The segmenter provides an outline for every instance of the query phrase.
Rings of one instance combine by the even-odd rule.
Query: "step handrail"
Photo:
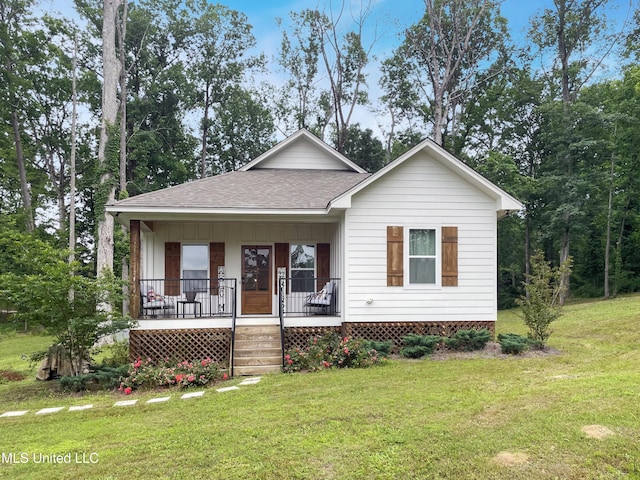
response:
[[[233,280],[232,311],[232,320],[231,339],[229,363],[230,377],[234,377],[234,355],[235,341],[236,319],[236,307],[237,291],[236,289],[237,285],[235,277]]]
[[[285,349],[284,326],[284,310],[285,304],[286,278],[280,276],[278,284],[279,311],[280,333],[281,344],[282,360],[282,367],[285,368]]]

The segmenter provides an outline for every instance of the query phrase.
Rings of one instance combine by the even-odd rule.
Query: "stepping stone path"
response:
[[[30,410],[21,410],[19,411],[11,411],[0,414],[0,418],[19,417],[26,415]],[[51,407],[38,410],[34,415],[43,415],[56,413],[65,409],[65,407]],[[124,400],[114,403],[113,407],[119,407],[134,406],[138,404],[138,399],[133,399],[129,400]],[[199,398],[205,395],[205,391],[197,391],[183,394],[180,399],[186,399]],[[261,379],[261,377],[245,378],[239,385],[241,386],[256,385]],[[161,403],[168,402],[171,398],[171,396],[159,397],[149,399],[144,403],[149,404]],[[68,412],[89,410],[93,408],[93,404],[73,406],[68,408]],[[216,389],[217,392],[225,392],[241,389],[238,385]]]

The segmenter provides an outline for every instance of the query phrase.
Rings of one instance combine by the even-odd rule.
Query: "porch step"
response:
[[[281,371],[281,365],[274,366],[234,366],[234,375],[243,376],[250,376],[267,374],[280,373]]]
[[[277,325],[247,325],[236,327],[233,360],[234,375],[257,375],[269,373],[277,373],[281,371],[282,360],[281,339],[280,327]]]

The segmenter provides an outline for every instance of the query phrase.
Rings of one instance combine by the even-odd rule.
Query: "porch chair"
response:
[[[142,316],[149,316],[152,318],[157,318],[159,312],[165,316],[166,316],[167,311],[175,309],[172,299],[168,298],[156,293],[152,286],[141,284],[140,294],[141,304],[141,312]]]
[[[312,294],[307,296],[305,299],[304,307],[307,314],[322,314],[324,315],[335,314],[335,282],[329,280],[321,290]]]

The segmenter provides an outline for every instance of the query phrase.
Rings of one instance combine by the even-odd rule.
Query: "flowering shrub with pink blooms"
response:
[[[310,337],[308,345],[304,348],[297,348],[291,349],[286,352],[283,369],[285,373],[300,371],[316,371],[329,368],[365,368],[380,363],[385,357],[379,354],[376,350],[368,347],[368,342],[347,337],[343,338],[334,333],[319,337]]]
[[[192,362],[186,361],[175,363],[167,361],[160,365],[156,365],[149,358],[144,361],[140,358],[131,364],[128,374],[121,379],[119,390],[129,395],[135,389],[142,388],[165,387],[177,386],[183,388],[206,385],[220,378],[224,379],[228,378],[227,373],[221,374],[219,366],[209,358]]]

